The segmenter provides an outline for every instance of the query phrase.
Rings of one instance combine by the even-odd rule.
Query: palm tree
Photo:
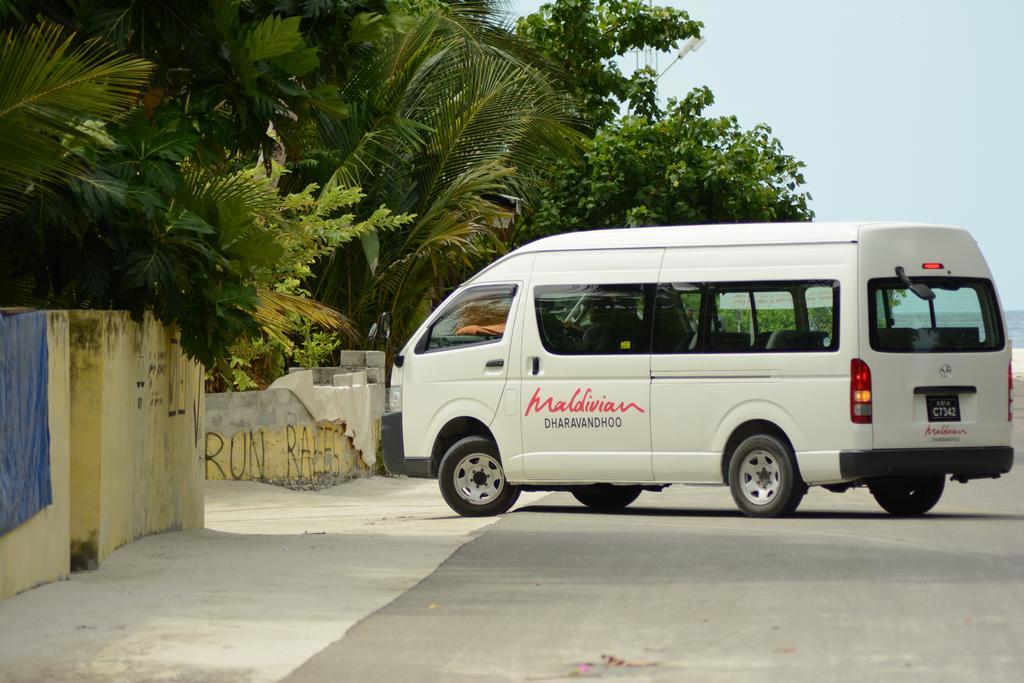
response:
[[[367,208],[386,206],[396,213],[414,215],[413,223],[400,229],[364,235],[361,240],[337,251],[323,266],[317,295],[346,313],[363,332],[382,311],[390,311],[395,339],[402,342],[450,287],[505,249],[496,229],[508,211],[492,199],[501,194],[529,199],[536,191],[542,171],[553,155],[572,156],[583,138],[571,102],[553,86],[553,74],[486,11],[487,3],[462,3],[449,8],[431,11],[417,18],[414,25],[379,44],[343,87],[341,97],[350,105],[347,119],[320,117],[318,130],[329,152],[331,174],[326,183],[363,187]]]
[[[193,160],[196,135],[175,120],[161,122],[139,99],[148,85],[153,65],[142,59],[118,54],[113,47],[97,39],[83,41],[50,23],[0,34],[0,248],[0,283],[0,302],[43,306],[117,308],[152,311],[161,321],[179,326],[184,347],[209,366],[222,359],[230,343],[260,333],[286,343],[290,326],[298,316],[351,337],[351,329],[341,314],[303,296],[257,286],[253,274],[259,267],[273,264],[280,253],[282,199],[268,178],[248,171],[224,172],[223,167],[207,168]],[[279,53],[286,49],[303,52],[297,20],[286,26],[271,16],[248,34],[248,56],[257,38]]]
[[[95,121],[109,121],[118,117],[135,103],[150,74],[151,64],[141,59],[117,54],[110,48],[95,39],[76,45],[74,35],[66,35],[55,25],[46,24],[0,34],[0,216],[25,204],[28,196],[41,187],[67,179],[104,139]]]

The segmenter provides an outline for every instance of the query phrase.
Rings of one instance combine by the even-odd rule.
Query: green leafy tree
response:
[[[142,57],[155,66],[142,102],[149,115],[174,109],[198,136],[193,159],[204,164],[229,162],[238,155],[268,159],[282,139],[285,147],[296,147],[302,119],[312,110],[344,112],[344,104],[337,97],[338,77],[369,43],[393,24],[375,14],[376,10],[387,12],[383,2],[311,2],[284,0],[175,0],[167,2],[144,2],[137,0],[80,0],[73,2],[45,0],[11,1],[7,24],[16,26],[39,16],[58,24],[86,39],[100,39],[121,52]]]
[[[51,187],[45,201],[37,186],[30,186],[19,209],[0,218],[0,276],[7,285],[33,283],[32,300],[50,305],[125,308],[140,316],[145,310],[180,328],[185,349],[210,367],[234,348],[234,368],[246,376],[223,373],[224,383],[260,382],[254,363],[278,366],[281,353],[300,353],[307,360],[331,353],[337,342],[317,329],[296,327],[296,320],[320,314],[347,338],[364,331],[381,310],[393,311],[397,336],[408,332],[451,285],[504,249],[500,228],[509,217],[501,195],[535,196],[551,156],[571,157],[580,144],[578,111],[557,85],[558,76],[502,22],[490,0],[406,0],[400,3],[285,0],[178,0],[174,2],[22,0],[4,4],[0,24],[11,27],[45,18],[76,34],[71,46],[99,40],[111,54],[138,55],[153,64],[151,75],[121,88],[138,106],[121,120],[68,113],[70,125],[88,131],[88,149],[51,130],[48,137],[85,161],[71,177]],[[351,207],[336,204],[337,193],[358,185],[365,194]],[[349,315],[346,319],[309,301],[310,292],[322,296]],[[295,223],[307,219],[316,225],[306,243],[296,240]],[[351,214],[343,239],[330,223]],[[250,342],[275,351],[243,353],[239,345]],[[316,283],[288,264],[314,270]],[[290,172],[277,178],[274,164],[284,164]]]
[[[298,313],[323,325],[343,326],[342,317],[300,294],[259,288],[259,273],[273,270],[289,254],[282,244],[281,197],[266,172],[287,147],[301,153],[303,122],[313,110],[332,117],[346,114],[330,75],[341,73],[335,64],[322,69],[318,51],[303,32],[303,24],[317,24],[316,35],[327,36],[350,30],[361,14],[314,10],[304,3],[301,15],[287,16],[272,3],[217,0],[146,3],[124,0],[120,2],[27,2],[6,4],[0,20],[14,26],[39,17],[79,31],[41,32],[33,42],[6,37],[0,73],[0,101],[9,104],[0,117],[0,146],[18,158],[0,184],[6,210],[0,218],[0,295],[5,303],[127,309],[138,315],[150,310],[162,321],[179,327],[184,349],[210,366],[221,360],[234,341],[275,334],[274,324]],[[324,51],[332,55],[354,54],[382,31],[362,28],[357,44],[340,43]],[[24,156],[19,150],[22,138],[39,148]],[[31,98],[34,83],[42,83],[42,97]],[[116,54],[141,54],[153,63]],[[262,177],[250,171],[256,164],[265,168]],[[128,116],[115,116],[135,103]]]
[[[746,131],[732,116],[708,117],[703,112],[714,100],[706,87],[692,92],[681,101],[671,101],[663,118],[653,122],[637,117],[626,117],[602,128],[593,139],[582,165],[562,164],[552,176],[552,182],[519,234],[522,239],[567,231],[601,227],[808,220],[812,215],[807,204],[809,197],[801,188],[804,182],[802,163],[783,152],[780,142],[771,135],[771,129],[763,124]]]
[[[581,114],[595,129],[614,121],[624,103],[633,114],[650,119],[658,118],[661,113],[657,101],[657,74],[644,67],[626,76],[616,60],[635,50],[655,49],[662,52],[672,50],[680,41],[700,35],[702,23],[692,20],[684,10],[648,4],[643,0],[558,0],[541,6],[538,12],[518,20],[516,32],[561,67],[561,84],[580,102]]]
[[[358,189],[333,187],[321,192],[316,184],[310,184],[299,192],[283,195],[273,208],[260,218],[274,232],[283,255],[272,264],[255,269],[253,279],[262,306],[256,314],[265,329],[262,335],[242,338],[231,346],[227,363],[219,365],[209,373],[208,389],[213,391],[264,388],[284,372],[289,357],[299,366],[312,367],[327,364],[343,343],[353,344],[360,336],[350,319],[345,316],[325,320],[321,307],[310,299],[313,274],[311,267],[317,260],[370,232],[385,233],[398,229],[412,220],[407,216],[396,216],[382,206],[361,221],[351,212],[365,196]]]
[[[683,39],[698,36],[702,26],[682,11],[631,0],[556,0],[518,22],[518,32],[546,54],[566,56],[566,77],[597,130],[580,163],[567,159],[553,159],[547,170],[548,181],[540,196],[529,205],[525,220],[519,225],[515,240],[526,241],[554,233],[598,227],[798,220],[811,220],[803,172],[804,164],[787,154],[766,124],[744,130],[733,116],[708,116],[706,111],[715,101],[709,88],[699,88],[662,108],[657,98],[657,75],[645,67],[626,77],[615,60],[634,50],[671,50]],[[622,105],[629,107],[630,115],[616,117]]]

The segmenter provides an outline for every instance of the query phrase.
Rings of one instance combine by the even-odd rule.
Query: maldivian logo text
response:
[[[639,413],[647,413],[633,401],[609,400],[607,396],[596,397],[590,389],[576,389],[568,400],[555,400],[554,396],[542,397],[540,387],[530,398],[526,406],[526,416],[531,413],[574,414],[592,415],[596,413],[602,414],[613,413],[623,414],[632,411]]]
[[[960,442],[960,436],[968,434],[966,429],[958,427],[953,427],[946,425],[935,427],[931,425],[927,425],[925,431],[925,436],[931,437],[931,442]]]
[[[646,413],[644,409],[635,403],[611,400],[603,395],[598,399],[589,388],[577,388],[568,400],[557,400],[552,396],[542,397],[540,387],[534,393],[527,405],[525,415],[547,413],[557,417],[544,417],[544,428],[620,428],[624,421],[618,415],[631,412]]]

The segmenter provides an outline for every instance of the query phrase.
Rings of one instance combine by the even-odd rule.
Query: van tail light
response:
[[[872,424],[872,405],[871,374],[868,365],[862,360],[854,357],[851,361],[850,394],[850,411],[851,421],[856,424]]]
[[[1013,386],[1012,361],[1008,366],[1008,421],[1012,423],[1013,419]]]

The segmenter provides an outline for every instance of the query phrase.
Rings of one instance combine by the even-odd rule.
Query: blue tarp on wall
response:
[[[44,311],[7,316],[0,315],[0,536],[20,525],[52,502],[49,455],[47,317]]]

